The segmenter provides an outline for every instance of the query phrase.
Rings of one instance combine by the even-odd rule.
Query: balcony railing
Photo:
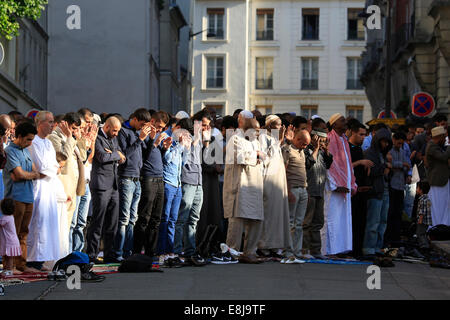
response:
[[[350,90],[361,90],[363,89],[363,85],[359,79],[347,79],[347,89]]]
[[[256,89],[264,89],[269,90],[273,89],[273,79],[257,79],[256,82]]]
[[[303,90],[318,90],[318,80],[316,79],[302,79],[301,84],[302,91]]]
[[[263,31],[257,31],[257,35],[256,40],[262,40],[269,41],[274,39],[273,34],[273,30],[265,30]]]

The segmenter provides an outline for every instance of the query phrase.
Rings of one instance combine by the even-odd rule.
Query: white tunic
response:
[[[435,226],[441,224],[445,225],[450,226],[450,180],[444,187],[430,186],[429,197],[431,201],[431,207],[432,225]]]
[[[326,186],[325,199],[325,206],[324,211],[325,215],[324,226],[321,231],[322,245],[322,254],[328,255],[332,255],[352,250],[352,227],[351,204],[351,193],[344,194],[331,191],[334,190],[338,187],[333,178],[328,171],[328,180]],[[349,163],[350,155],[347,154],[345,147],[344,148],[347,166],[347,188],[351,191],[351,182],[352,172]],[[345,144],[344,138],[341,137],[341,142]]]
[[[58,164],[56,160],[56,153],[52,144],[49,140],[40,138],[36,135],[30,148],[31,158],[37,170],[42,174],[46,176],[46,178],[33,181],[34,189],[34,201],[33,212],[29,227],[29,232],[27,242],[27,261],[45,261],[58,260],[62,258],[60,244],[60,235],[59,231],[61,222],[58,213],[56,193],[55,187],[57,186],[54,181],[57,177]]]

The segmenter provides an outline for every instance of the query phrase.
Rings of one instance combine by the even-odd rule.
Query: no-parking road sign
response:
[[[430,94],[423,92],[421,92],[414,95],[412,101],[412,113],[416,116],[420,117],[424,117],[428,116],[434,111],[435,107],[435,102],[433,98]]]

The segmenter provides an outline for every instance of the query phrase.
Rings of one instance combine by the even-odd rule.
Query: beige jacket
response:
[[[86,142],[84,139],[76,140],[72,137],[67,138],[62,132],[60,128],[56,128],[48,138],[52,143],[56,152],[60,152],[67,156],[67,162],[61,173],[60,178],[64,186],[66,194],[72,198],[72,200],[67,209],[69,214],[69,225],[71,222],[72,216],[76,208],[76,197],[79,196],[84,195],[85,191],[85,184],[84,167],[83,162],[87,159]]]

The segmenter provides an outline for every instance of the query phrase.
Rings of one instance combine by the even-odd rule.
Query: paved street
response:
[[[286,265],[271,262],[260,265],[227,265],[223,266],[211,265],[201,268],[188,267],[179,269],[164,269],[164,273],[130,274],[109,274],[103,283],[82,283],[82,290],[68,290],[65,282],[56,283],[47,281],[16,286],[6,287],[5,294],[0,300],[36,299],[51,300],[63,300],[80,299],[93,300],[98,299],[117,300],[140,299],[161,300],[167,299],[174,300],[229,300],[267,300],[326,299],[383,299],[387,300],[398,299],[450,299],[450,270],[433,268],[425,265],[396,262],[396,267],[382,269],[381,282],[381,290],[367,290],[366,283],[368,276],[366,272],[367,266],[355,265],[326,265],[320,264]]]

